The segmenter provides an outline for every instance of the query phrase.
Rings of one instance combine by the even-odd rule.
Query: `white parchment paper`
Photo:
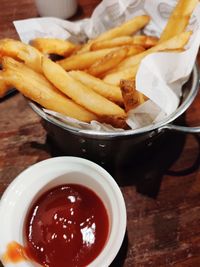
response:
[[[155,53],[145,57],[142,61],[136,77],[136,88],[150,99],[139,107],[129,112],[127,122],[130,127],[134,129],[158,122],[158,117],[160,121],[176,110],[179,104],[181,93],[181,87],[187,80],[193,68],[200,44],[200,4],[198,4],[191,18],[188,30],[192,30],[193,34],[184,52],[178,53]],[[167,22],[169,16],[177,2],[176,0],[103,0],[99,6],[95,9],[91,17],[77,22],[72,22],[55,18],[33,18],[13,22],[21,40],[26,43],[37,37],[51,37],[64,39],[68,39],[74,42],[84,42],[89,38],[94,38],[101,33],[124,22],[138,15],[147,14],[151,16],[151,21],[144,29],[145,34],[159,36]],[[54,112],[43,109],[48,114],[63,120],[66,123],[77,125],[78,128],[108,131],[113,130],[112,127],[95,122],[88,124],[82,123]]]

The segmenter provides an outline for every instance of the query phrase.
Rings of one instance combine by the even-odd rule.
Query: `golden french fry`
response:
[[[133,56],[130,57],[124,60],[118,65],[117,69],[119,70],[123,70],[124,68],[128,68],[132,66],[138,65],[144,57],[152,53],[157,52],[174,50],[181,49],[186,45],[192,33],[193,32],[183,32],[170,39],[151,48],[137,55]]]
[[[144,51],[145,51],[145,48],[143,46],[135,45],[127,45],[125,46],[128,50],[127,57],[133,56],[134,55],[139,54]]]
[[[133,41],[132,45],[133,44],[142,46],[147,49],[148,48],[150,48],[157,45],[158,43],[158,38],[154,36],[153,36],[137,35],[132,37]]]
[[[88,52],[81,54],[76,54],[64,59],[57,61],[57,63],[61,65],[66,71],[75,70],[81,70],[89,68],[91,65],[95,63],[95,62],[116,49],[117,48],[110,48],[108,49],[104,49],[96,51]]]
[[[133,38],[130,36],[119,36],[121,37],[117,37],[112,39],[96,41],[92,44],[90,50],[93,51],[107,48],[111,48],[116,47],[128,45],[132,44],[132,42]]]
[[[90,40],[79,52],[80,53],[84,52],[89,51],[93,43],[94,43],[101,40],[109,40],[118,37],[123,36],[127,36],[131,35],[135,33],[144,27],[149,23],[150,19],[150,17],[146,15],[141,15],[143,16],[137,16],[130,20],[117,27],[111,29],[101,34],[96,38],[94,40]]]
[[[6,56],[11,57],[18,60],[23,61],[26,65],[30,67],[36,71],[41,73],[42,72],[40,66],[41,68],[41,59],[43,55],[42,53],[35,48],[29,45],[23,43],[19,41],[11,39],[4,39],[0,40],[0,57]]]
[[[122,70],[117,71],[107,75],[104,77],[103,81],[109,84],[116,85],[114,86],[118,86],[120,85],[120,81],[123,80],[135,79],[136,74],[138,69],[138,65],[135,65],[135,66],[127,68],[125,68]]]
[[[149,48],[158,44],[158,38],[153,36],[137,35],[132,37],[130,36],[124,36],[115,38],[110,40],[106,40],[94,42],[91,46],[91,49],[92,51],[101,49],[110,48],[128,45],[139,45],[144,47],[145,48]]]
[[[11,88],[10,84],[8,84],[4,76],[3,75],[2,71],[0,71],[0,98],[5,96],[6,94]]]
[[[96,40],[100,41],[101,40],[108,40],[116,37],[123,36],[131,35],[135,33],[139,30],[146,26],[149,22],[150,21],[150,17],[146,15],[141,15],[143,16],[137,16],[130,20],[115,28],[109,30],[103,33],[96,38]]]
[[[127,45],[111,52],[107,55],[105,56],[101,59],[95,62],[87,71],[89,73],[94,76],[101,78],[111,73],[115,70],[117,66],[124,58],[132,56],[140,53],[144,51],[145,50],[142,46],[134,45]],[[124,54],[121,52],[125,51],[128,53]],[[122,55],[123,55],[123,57],[122,59]]]
[[[44,107],[68,116],[82,121],[89,122],[97,119],[96,115],[88,111],[75,103],[60,92],[42,75],[34,71],[23,64],[9,57],[5,57],[3,60],[3,75],[8,83],[11,84],[24,95],[30,99],[38,103]]]
[[[118,86],[114,86],[106,83],[100,79],[93,76],[85,72],[81,71],[70,71],[69,73],[72,77],[76,79],[82,83],[95,91],[101,95],[109,99],[110,100],[120,104],[124,103],[123,102],[122,95],[119,87]]]
[[[139,97],[135,87],[135,81],[133,80],[121,80],[120,83],[120,87],[122,94],[124,102],[124,104],[126,112],[130,111],[132,109],[137,107],[140,103]]]
[[[199,0],[188,0],[190,1],[183,0],[179,0],[170,17],[165,28],[164,29],[160,37],[159,43],[161,43],[173,37],[182,32],[184,32],[189,22],[192,12],[199,2]]]
[[[124,47],[120,48],[122,49],[118,49],[109,53],[102,58],[98,60],[93,64],[90,67],[87,71],[90,74],[97,77],[101,76],[103,74],[113,68],[121,62],[126,56],[128,52],[128,48]]]
[[[66,40],[51,38],[36,38],[31,41],[31,45],[37,49],[41,52],[45,54],[55,54],[66,57],[73,53],[76,49],[76,45]]]
[[[51,83],[62,92],[72,99],[77,103],[84,107],[90,111],[100,116],[106,115],[107,116],[116,116],[120,118],[125,118],[126,115],[123,109],[109,100],[93,91],[92,89],[87,87],[67,73],[61,66],[47,58],[43,58],[42,66],[44,74]]]

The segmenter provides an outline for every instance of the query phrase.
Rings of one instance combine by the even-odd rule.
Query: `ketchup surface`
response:
[[[80,185],[72,184],[67,184],[52,189],[43,194],[34,204],[31,208],[27,216],[25,223],[25,230],[27,246],[26,250],[29,257],[35,261],[46,267],[81,267],[86,266],[94,260],[99,254],[103,248],[107,240],[109,229],[109,221],[106,209],[100,198],[92,191],[90,189]]]

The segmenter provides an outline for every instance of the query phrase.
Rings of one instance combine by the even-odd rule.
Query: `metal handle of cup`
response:
[[[170,124],[168,124],[160,128],[160,130],[169,130],[183,133],[192,134],[200,134],[200,127],[193,127],[181,126]]]

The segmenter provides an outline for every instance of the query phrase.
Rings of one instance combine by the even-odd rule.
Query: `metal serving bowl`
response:
[[[191,104],[197,94],[199,87],[199,78],[198,67],[195,66],[188,82],[184,85],[181,103],[177,110],[163,120],[155,124],[134,130],[128,130],[121,132],[101,132],[90,130],[82,130],[68,125],[61,121],[46,114],[39,106],[32,102],[29,102],[32,109],[40,116],[44,119],[44,126],[48,133],[52,144],[56,144],[56,147],[61,150],[64,155],[68,155],[82,157],[94,161],[109,170],[114,166],[118,166],[133,157],[134,153],[138,153],[142,148],[145,149],[149,146],[161,135],[167,130],[177,131],[187,133],[200,133],[200,127],[190,127],[178,126],[172,123],[184,113]]]

